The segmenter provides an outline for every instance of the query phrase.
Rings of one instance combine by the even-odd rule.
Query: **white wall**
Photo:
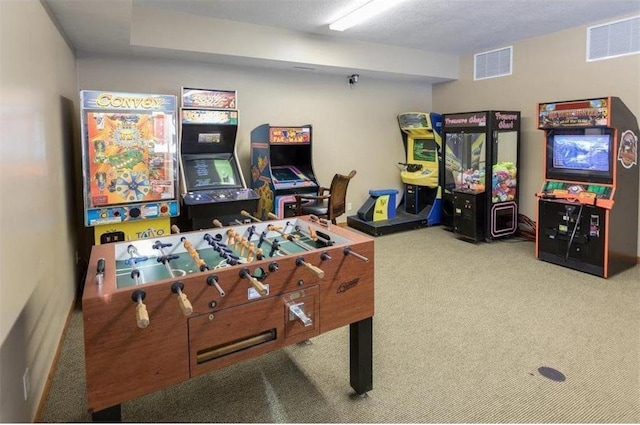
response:
[[[0,214],[0,422],[29,422],[33,420],[74,296],[74,250],[69,218],[72,213],[69,166],[70,140],[63,140],[61,95],[75,101],[77,97],[77,76],[74,56],[53,24],[39,1],[0,1]],[[31,392],[26,402],[23,397],[23,372],[29,367]]]
[[[155,59],[78,58],[80,89],[131,91],[180,95],[181,86],[204,88],[238,90],[239,126],[237,140],[237,151],[246,182],[250,185],[250,131],[264,123],[275,125],[313,125],[312,146],[314,169],[321,185],[329,185],[333,175],[338,172],[346,174],[353,168],[359,172],[349,186],[347,201],[352,203],[354,209],[337,220],[345,221],[347,215],[353,215],[367,198],[369,189],[402,188],[397,163],[406,159],[400,131],[397,122],[397,115],[404,111],[431,111],[431,84],[415,82],[403,82],[364,78],[352,89],[348,85],[347,76],[324,75],[302,71],[285,71]]]

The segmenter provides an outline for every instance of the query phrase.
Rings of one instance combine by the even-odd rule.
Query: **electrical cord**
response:
[[[566,253],[565,257],[565,261],[567,261],[569,256],[570,248],[574,240],[575,234],[581,218],[581,215],[583,210],[583,206],[581,203],[577,218],[576,219],[572,233],[568,244]]]
[[[518,214],[518,223],[517,236],[529,241],[535,241],[536,237],[536,223],[524,214]]]

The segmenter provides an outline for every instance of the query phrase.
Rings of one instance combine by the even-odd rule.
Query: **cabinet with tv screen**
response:
[[[230,154],[221,154],[201,155],[183,155],[183,163],[186,187],[188,191],[199,191],[226,188],[241,188],[242,184],[239,175],[233,156]]]
[[[613,154],[613,138],[611,129],[592,128],[580,131],[561,131],[549,132],[547,139],[547,157],[546,178],[551,179],[597,183],[611,184],[613,180]]]

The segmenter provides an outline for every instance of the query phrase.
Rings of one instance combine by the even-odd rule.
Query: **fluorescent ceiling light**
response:
[[[328,27],[332,30],[339,31],[343,31],[356,25],[388,9],[399,4],[403,0],[372,0],[364,5],[334,22]]]

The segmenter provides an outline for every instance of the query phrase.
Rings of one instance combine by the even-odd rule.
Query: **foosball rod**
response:
[[[260,241],[265,242],[272,248],[272,252],[273,250],[273,242],[270,241],[266,239],[266,233],[263,233],[260,238]],[[277,246],[277,250],[281,251],[283,254],[287,255],[291,255],[291,253],[286,250],[278,245],[275,246]],[[260,246],[260,244],[257,245]],[[272,254],[271,257],[273,256]]]
[[[368,258],[364,256],[353,251],[352,248],[348,247],[347,247],[343,249],[344,256],[351,255],[365,262],[368,262],[369,260]]]
[[[290,234],[287,234],[282,230],[279,229],[274,225],[271,224],[267,226],[268,231],[273,231],[279,233],[284,239],[289,241],[293,243],[306,251],[310,251],[310,250],[314,249],[314,247],[306,246],[302,243],[297,241],[295,236]],[[288,221],[285,226],[285,228],[291,224]]]
[[[263,221],[255,217],[246,211],[244,210],[243,209],[240,213],[241,215],[251,219],[252,220],[259,223]]]

